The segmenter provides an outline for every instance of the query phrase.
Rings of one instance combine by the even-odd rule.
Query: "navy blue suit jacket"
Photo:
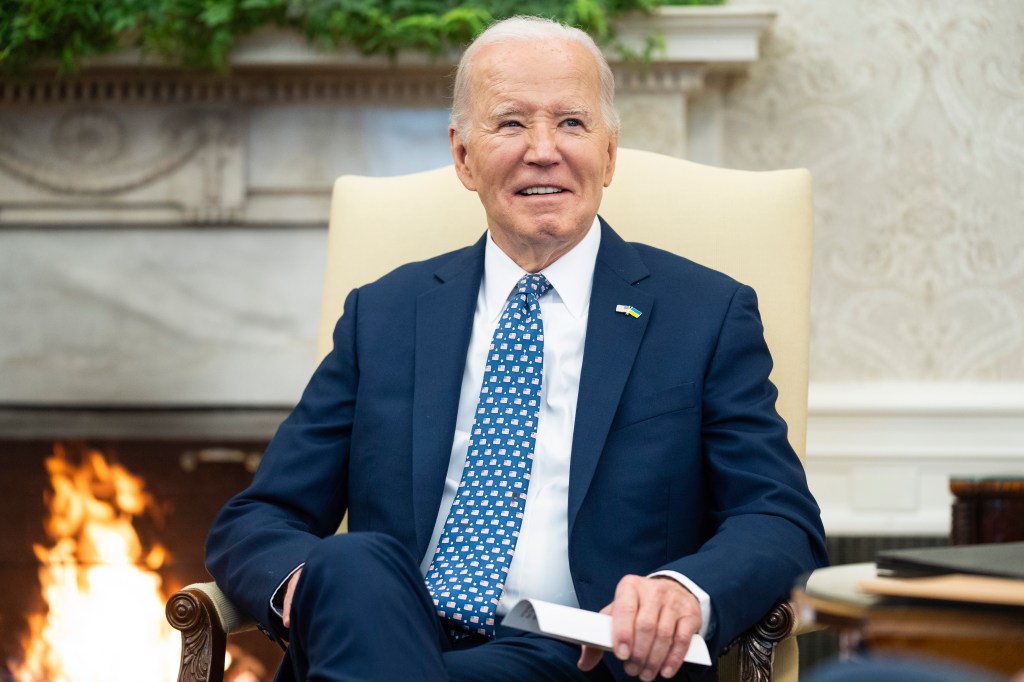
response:
[[[604,222],[594,277],[571,457],[568,508],[569,563],[580,606],[596,611],[611,601],[620,577],[671,568],[689,577],[711,595],[714,628],[708,640],[714,656],[780,599],[787,597],[796,576],[826,562],[820,514],[775,408],[776,390],[768,379],[771,366],[753,290],[719,273],[662,250],[625,242]],[[380,531],[399,539],[417,560],[425,554],[439,508],[453,437],[467,348],[483,267],[484,239],[473,246],[402,268],[350,293],[334,333],[334,349],[316,371],[296,408],[274,436],[251,486],[229,502],[214,524],[207,548],[210,571],[232,600],[270,629],[281,627],[269,607],[270,596],[319,539],[334,533],[347,510],[350,531]],[[644,313],[638,319],[615,312],[618,304],[632,305]]]

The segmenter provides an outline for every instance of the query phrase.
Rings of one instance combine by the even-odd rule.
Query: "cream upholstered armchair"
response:
[[[719,169],[647,152],[620,148],[615,177],[602,202],[601,213],[624,239],[656,245],[727,273],[757,290],[767,341],[775,363],[772,379],[779,389],[778,410],[789,424],[789,438],[799,457],[804,458],[807,406],[812,217],[810,174],[804,170],[750,172]],[[418,260],[472,243],[485,228],[484,212],[475,194],[464,190],[451,166],[432,171],[389,178],[343,176],[334,186],[318,353],[321,358],[330,350],[332,330],[348,291],[406,262]],[[221,681],[226,634],[252,628],[256,625],[235,610],[213,582],[186,586],[167,602],[168,619],[182,632],[183,645],[180,682]],[[732,646],[720,662],[719,680],[796,680],[796,616],[789,604],[780,603]]]

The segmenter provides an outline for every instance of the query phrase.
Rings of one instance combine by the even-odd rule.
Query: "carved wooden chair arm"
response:
[[[192,584],[175,593],[168,601],[165,609],[167,618],[171,625],[182,633],[182,647],[178,682],[223,682],[226,641],[226,635],[255,629],[256,622],[242,615],[213,582]]]
[[[796,610],[791,602],[778,602],[750,629],[730,644],[720,661],[719,680],[737,680],[741,682],[776,682],[779,678],[779,668],[776,656],[778,645],[788,638],[811,630],[800,623]]]

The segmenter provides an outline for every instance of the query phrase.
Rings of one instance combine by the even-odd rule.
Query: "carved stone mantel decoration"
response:
[[[14,106],[0,114],[0,169],[6,177],[3,185],[3,223],[55,223],[161,221],[191,224],[240,222],[245,216],[244,151],[238,119],[228,110],[201,106],[165,109],[148,106],[120,106],[106,99],[77,103],[66,102],[55,107]]]
[[[400,56],[396,62],[348,53],[316,53],[294,34],[265,32],[245,41],[233,54],[231,76],[221,77],[180,71],[156,64],[145,65],[136,53],[91,60],[79,76],[57,79],[49,72],[38,72],[26,82],[0,83],[0,225],[49,224],[321,224],[326,220],[329,186],[340,172],[380,172],[416,170],[447,162],[443,126],[428,144],[407,151],[423,158],[409,167],[371,168],[318,157],[372,155],[353,139],[352,127],[374,125],[374,119],[348,120],[354,109],[434,110],[425,123],[436,123],[448,103],[454,59],[431,60],[421,55]],[[690,144],[688,101],[757,60],[760,36],[775,16],[770,10],[724,7],[665,7],[652,16],[638,16],[622,22],[618,30],[623,44],[640,52],[645,36],[662,35],[665,45],[649,65],[611,58],[619,86],[623,144],[686,157]],[[716,155],[718,121],[699,126],[704,139],[694,143],[707,154]],[[287,168],[270,168],[279,159]]]

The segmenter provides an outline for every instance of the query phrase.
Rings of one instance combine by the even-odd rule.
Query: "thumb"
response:
[[[290,628],[290,612],[296,585],[303,569],[300,566],[289,579],[283,601],[282,616],[282,623],[286,628]]]

